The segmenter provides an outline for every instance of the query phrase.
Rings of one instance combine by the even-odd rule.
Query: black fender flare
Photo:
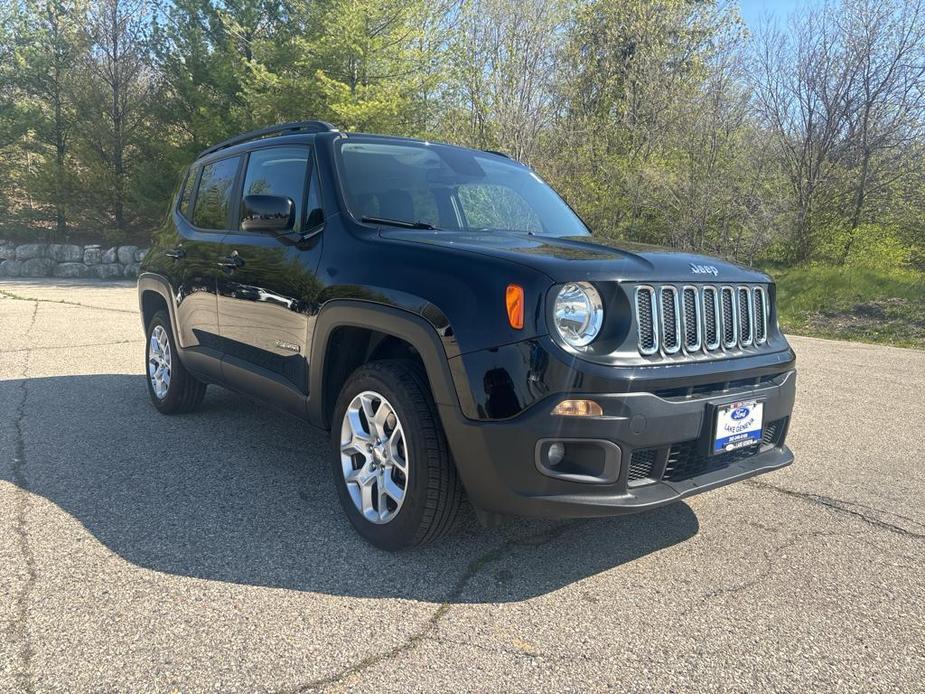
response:
[[[434,326],[421,316],[403,309],[361,300],[347,299],[336,299],[325,303],[318,314],[312,334],[309,367],[309,380],[311,392],[308,402],[308,419],[314,426],[329,428],[323,406],[326,401],[325,358],[332,333],[341,327],[355,327],[371,329],[404,340],[413,346],[422,358],[435,402],[441,411],[447,406],[458,410],[460,406],[444,345]]]
[[[160,275],[148,272],[144,272],[139,275],[137,283],[137,289],[140,319],[142,323],[143,330],[146,330],[143,301],[144,294],[150,291],[159,294],[166,303],[173,333],[179,339],[180,334],[176,319],[176,307],[171,287],[167,279]],[[179,345],[182,349],[184,345]]]

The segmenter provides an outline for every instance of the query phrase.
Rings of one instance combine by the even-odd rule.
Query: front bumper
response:
[[[504,514],[555,517],[609,516],[652,509],[710,489],[789,465],[794,457],[784,443],[794,402],[796,371],[791,369],[756,379],[756,384],[729,385],[717,390],[702,389],[698,395],[643,392],[591,393],[586,396],[603,405],[603,417],[562,417],[549,414],[561,399],[582,397],[580,391],[546,397],[517,416],[503,421],[476,421],[463,417],[458,407],[439,406],[451,449],[472,504],[485,511]],[[748,399],[758,399],[764,403],[765,440],[756,448],[715,456],[705,454],[713,429],[712,407]],[[604,483],[552,477],[541,471],[544,448],[550,441],[588,441],[590,450],[597,446],[608,449],[609,465]],[[613,469],[614,450],[619,461]]]

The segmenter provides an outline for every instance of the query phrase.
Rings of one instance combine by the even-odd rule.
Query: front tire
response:
[[[152,317],[147,326],[146,361],[147,389],[153,404],[163,414],[179,414],[193,411],[202,401],[205,395],[206,385],[192,376],[184,367],[178,356],[168,314],[163,311],[158,311]]]
[[[414,363],[402,360],[387,360],[362,365],[348,378],[337,401],[332,422],[332,469],[342,507],[356,531],[374,546],[388,550],[399,550],[424,544],[442,537],[454,527],[462,501],[462,490],[425,376]]]

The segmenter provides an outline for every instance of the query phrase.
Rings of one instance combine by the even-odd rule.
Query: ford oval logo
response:
[[[741,420],[745,418],[749,415],[750,411],[749,407],[740,407],[733,411],[730,415],[732,419],[737,421]]]

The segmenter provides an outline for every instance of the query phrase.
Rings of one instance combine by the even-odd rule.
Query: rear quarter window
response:
[[[234,157],[208,164],[203,167],[200,181],[193,210],[192,221],[195,226],[205,229],[228,229],[230,209],[234,184],[238,168],[240,157]]]
[[[191,167],[188,171],[181,188],[178,203],[178,210],[184,217],[189,218],[190,214],[190,205],[192,193],[196,178],[199,172],[199,167]]]

